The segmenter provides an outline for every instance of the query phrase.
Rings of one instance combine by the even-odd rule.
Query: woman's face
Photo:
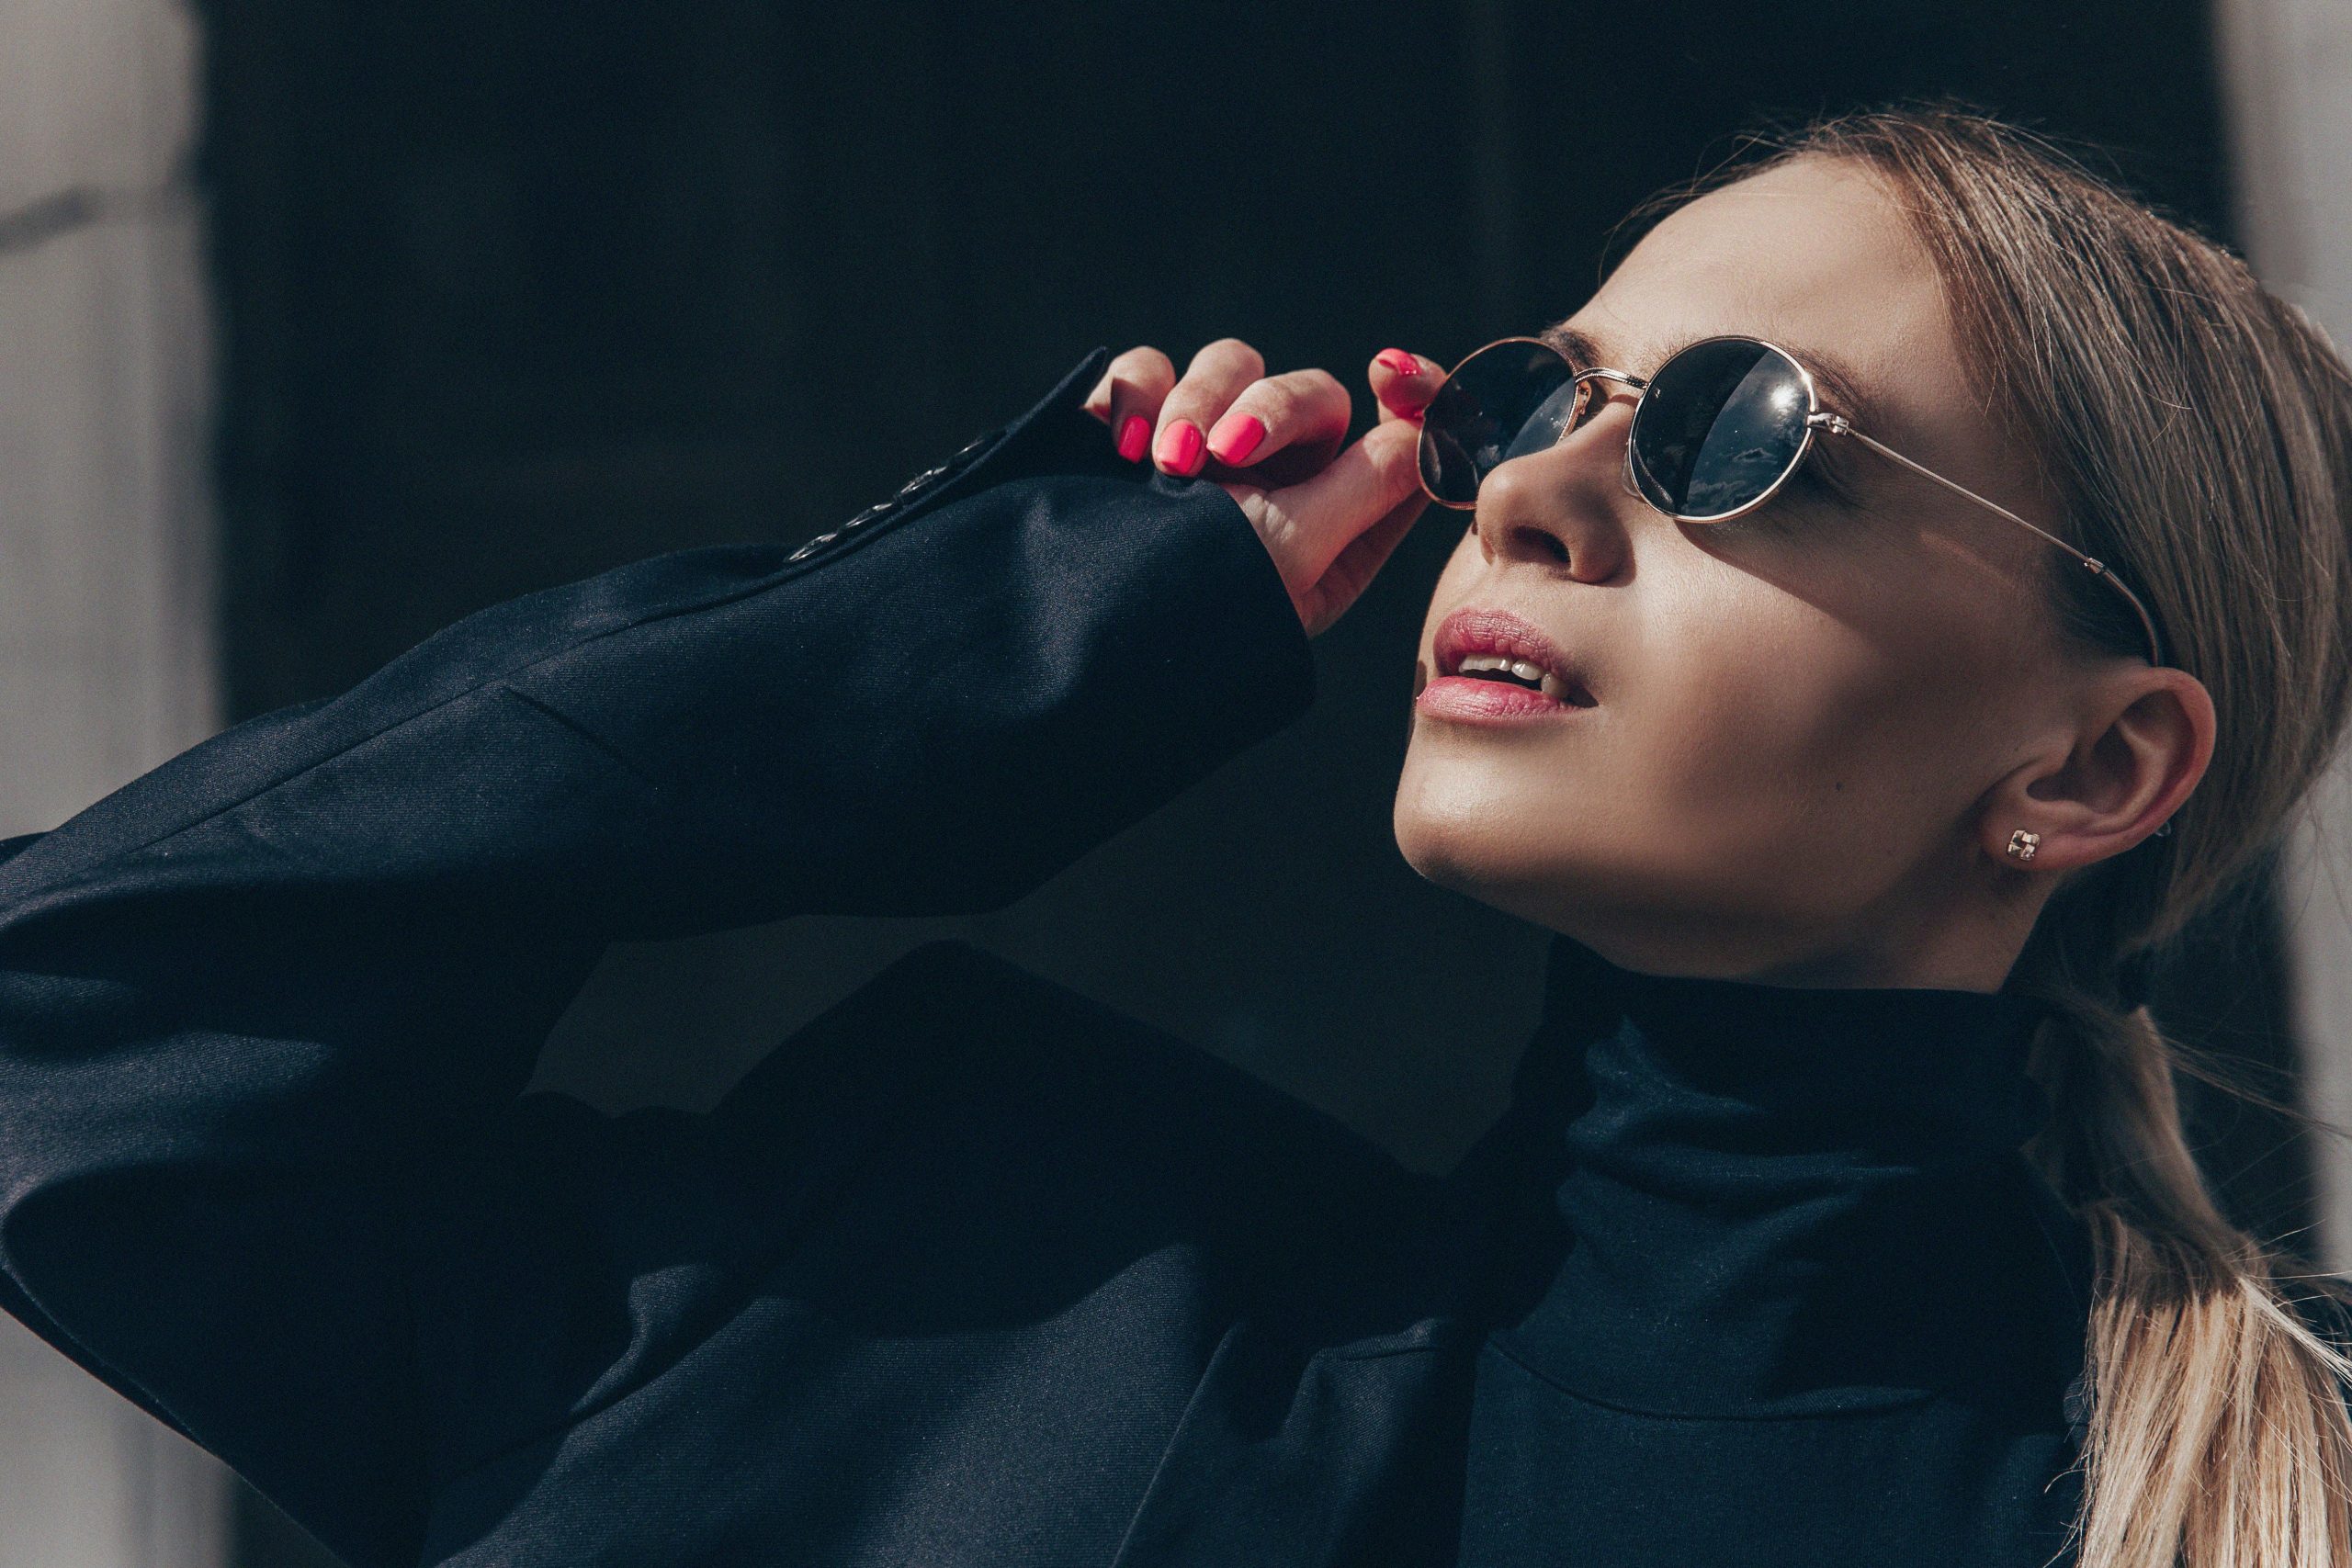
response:
[[[1798,477],[1757,513],[1718,525],[1682,525],[1653,510],[1620,482],[1633,392],[1611,388],[1612,400],[1557,446],[1495,468],[1434,593],[1419,647],[1416,690],[1451,671],[1439,632],[1457,612],[1495,611],[1528,623],[1557,649],[1591,705],[1505,720],[1417,709],[1394,814],[1403,854],[1425,876],[1580,940],[1631,967],[1838,984],[1944,983],[1967,962],[1929,953],[1969,927],[2015,924],[1981,908],[1995,874],[1974,831],[1987,791],[2026,759],[2025,744],[2063,699],[2064,652],[2044,599],[2049,545],[1853,443],[1824,436]],[[1679,344],[1715,333],[1758,335],[1852,384],[1861,405],[1822,393],[1863,432],[2047,527],[2056,509],[1987,415],[1992,394],[1967,382],[1933,266],[1884,188],[1856,167],[1812,159],[1767,172],[1698,199],[1658,224],[1568,322],[1605,366],[1646,375]]]

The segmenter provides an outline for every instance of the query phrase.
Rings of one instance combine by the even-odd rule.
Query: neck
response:
[[[1868,1407],[1957,1388],[2014,1385],[2020,1365],[2035,1366],[2034,1389],[2069,1375],[2064,1347],[2080,1341],[2062,1214],[2018,1153],[2046,1112],[2023,1066],[2037,1009],[2019,998],[1992,991],[1911,987],[1819,989],[1634,973],[1566,939],[1555,943],[1545,1018],[1522,1068],[1515,1114],[1550,1130],[1564,1156],[1555,1200],[1570,1247],[1543,1302],[1517,1327],[1521,1351],[1570,1390],[1627,1408],[1673,1415],[1771,1415]]]
[[[2045,896],[2040,883],[1995,870],[1978,880],[1928,890],[1906,883],[1865,908],[1830,922],[1811,923],[1783,915],[1712,919],[1679,909],[1655,919],[1617,908],[1541,922],[1623,970],[1655,976],[1733,980],[1779,987],[1849,989],[1937,989],[1993,993],[2002,990],[2033,928]]]

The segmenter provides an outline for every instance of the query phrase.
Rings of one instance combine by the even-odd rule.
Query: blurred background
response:
[[[1705,168],[1754,120],[1945,93],[2107,147],[2144,193],[2245,249],[2271,283],[2352,342],[2352,10],[2336,0],[1850,0],[1834,6],[1666,0],[1614,7],[1516,0],[1078,4],[591,0],[0,0],[0,836],[43,829],[231,720],[341,689],[437,627],[495,600],[677,547],[813,535],[1028,404],[1091,347],[1249,338],[1277,366],[1327,365],[1351,382],[1390,344],[1443,360],[1571,312],[1590,290],[1609,229],[1645,194]],[[818,920],[613,952],[548,1045],[538,1080],[607,1107],[707,1103],[786,1033],[921,940],[955,933],[1192,1038],[1329,1109],[1425,1169],[1445,1168],[1496,1111],[1533,1014],[1544,934],[1421,884],[1396,855],[1386,826],[1420,612],[1454,529],[1437,514],[1318,650],[1322,694],[1311,716],[1007,911],[954,922]],[[319,1568],[330,1560],[232,1476],[0,1318],[0,1568]],[[2352,955],[2338,790],[2163,977],[2158,1011],[2318,1115],[2352,1122]],[[2352,1168],[2340,1148],[2205,1095],[2199,1135],[2240,1217],[2333,1269],[2352,1265]]]

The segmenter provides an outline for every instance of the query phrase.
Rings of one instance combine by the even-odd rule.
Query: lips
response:
[[[1512,692],[1541,699],[1546,707],[1591,707],[1595,700],[1563,651],[1543,630],[1507,611],[1466,606],[1449,615],[1437,629],[1433,648],[1438,679],[1450,684],[1473,682],[1497,688],[1494,697]],[[1509,668],[1491,668],[1498,660],[1509,660]],[[1530,667],[1537,673],[1533,682],[1527,677]],[[1465,661],[1475,667],[1465,671]]]

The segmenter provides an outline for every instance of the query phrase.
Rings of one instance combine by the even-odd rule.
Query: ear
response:
[[[2216,722],[2210,694],[2197,679],[2177,669],[2139,667],[2088,683],[2071,734],[2003,779],[1987,794],[1976,830],[1981,846],[1998,864],[2026,872],[2064,872],[2106,860],[2135,846],[2166,822],[2200,781],[2211,757]],[[2020,830],[2040,837],[2030,862],[2009,852],[2012,835]]]

